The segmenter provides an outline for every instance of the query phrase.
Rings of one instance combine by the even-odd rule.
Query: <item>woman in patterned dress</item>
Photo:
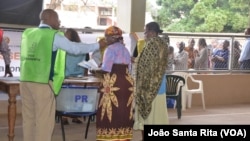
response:
[[[96,141],[129,141],[132,139],[133,127],[133,115],[132,111],[133,93],[133,79],[130,74],[131,64],[131,58],[129,52],[123,43],[122,32],[119,28],[115,26],[111,26],[105,30],[105,39],[108,45],[104,53],[103,61],[100,70],[92,70],[91,73],[102,73],[103,79],[100,88],[100,96],[98,108],[97,113],[96,126],[97,132]]]
[[[142,141],[144,141],[144,125],[165,125],[169,124],[168,115],[166,105],[166,81],[165,72],[167,64],[168,58],[167,60],[168,54],[168,40],[160,37],[159,34],[163,32],[160,28],[158,23],[154,22],[149,22],[151,23],[146,24],[144,34],[145,41],[145,45],[142,51],[138,57],[136,62],[135,79],[135,93],[136,97],[135,102],[136,102],[135,107],[135,120],[133,128],[136,130],[141,130],[142,136]]]

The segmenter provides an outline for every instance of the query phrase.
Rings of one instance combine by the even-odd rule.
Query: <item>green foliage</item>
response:
[[[163,10],[163,11],[167,11],[168,13],[169,18],[174,19],[178,18],[178,19],[182,18],[186,16],[192,8],[194,5],[194,0],[184,0],[186,1],[180,0],[157,0],[157,4],[158,4],[163,7],[162,8],[160,11]],[[161,17],[164,15],[160,15],[159,13],[159,17]]]
[[[188,26],[184,26],[186,22],[187,21],[183,20],[181,21],[180,21],[176,23],[170,24],[167,28],[163,29],[171,32],[179,31],[180,32],[184,32],[187,30],[185,28]]]
[[[194,18],[203,19],[206,17],[207,13],[209,13],[209,8],[206,7],[205,3],[199,2],[201,3],[196,3],[198,4],[194,5],[194,7],[192,10],[191,8],[190,15],[194,17]]]
[[[234,14],[234,18],[231,19],[231,21],[232,29],[236,32],[243,32],[246,27],[247,27],[246,23],[248,23],[248,19],[240,14],[239,13],[235,13],[237,14]]]
[[[162,6],[160,10],[158,11],[158,15],[153,17],[157,21],[158,21],[163,28],[168,31],[179,32],[242,32],[250,23],[250,0],[156,0],[158,5]]]
[[[166,10],[161,10],[161,12],[160,10],[158,14],[161,15],[165,15],[167,16],[157,17],[152,17],[156,19],[157,19],[157,20],[162,27],[165,27],[169,25],[169,23],[170,25],[172,21],[171,18],[168,17],[172,16],[168,14],[170,13]]]

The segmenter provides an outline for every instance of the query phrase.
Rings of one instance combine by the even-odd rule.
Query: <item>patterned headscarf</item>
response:
[[[122,30],[119,28],[115,26],[112,26],[108,27],[105,31],[105,35],[111,36],[115,38],[119,38],[122,37]]]

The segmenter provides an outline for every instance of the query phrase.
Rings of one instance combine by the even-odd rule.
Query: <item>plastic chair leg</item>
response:
[[[188,103],[187,104],[188,108],[191,108],[192,102],[192,94],[188,94],[187,97]],[[205,110],[205,104],[204,93],[201,93],[201,97],[203,109]]]
[[[181,119],[182,105],[181,97],[178,97],[177,100],[177,113],[178,119]]]
[[[204,93],[201,93],[202,102],[203,106],[204,111],[205,109],[205,104]]]
[[[192,98],[192,94],[188,94],[187,97],[187,107],[190,108],[191,108]]]

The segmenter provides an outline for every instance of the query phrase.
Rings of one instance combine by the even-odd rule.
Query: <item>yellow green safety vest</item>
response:
[[[65,74],[64,75],[65,67],[65,58],[66,52],[62,50],[58,49],[57,51],[53,51],[53,43],[55,35],[55,34],[59,31],[48,28],[29,28],[24,31],[22,35],[21,52],[20,77],[20,81],[30,82],[43,83],[47,83],[47,85],[51,79],[53,83],[52,87],[55,95],[58,95],[61,89],[62,84],[64,80]]]

